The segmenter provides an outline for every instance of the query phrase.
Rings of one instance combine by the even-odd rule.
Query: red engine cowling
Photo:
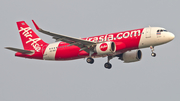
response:
[[[133,62],[140,61],[142,57],[142,53],[141,50],[131,50],[133,51],[128,51],[124,53],[123,52],[122,59],[125,63]]]
[[[113,54],[116,50],[116,46],[114,42],[103,42],[105,43],[100,43],[96,45],[95,50],[96,53],[97,51],[97,55],[104,55]]]

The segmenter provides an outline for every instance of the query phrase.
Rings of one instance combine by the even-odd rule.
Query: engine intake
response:
[[[96,45],[95,49],[95,53],[96,51],[98,55],[104,55],[113,54],[116,50],[116,46],[114,42],[103,42],[105,43],[100,43]]]

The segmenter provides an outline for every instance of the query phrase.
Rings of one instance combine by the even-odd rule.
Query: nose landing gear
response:
[[[152,58],[153,57],[156,57],[156,53],[151,53]]]
[[[151,52],[152,52],[151,55],[152,57],[156,57],[156,53],[154,53],[154,46],[150,46]]]

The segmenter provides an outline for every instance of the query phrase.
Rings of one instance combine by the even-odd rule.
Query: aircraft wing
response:
[[[13,51],[18,52],[25,54],[30,54],[34,52],[26,50],[15,48],[9,47],[5,47],[5,48]]]
[[[38,27],[38,26],[34,21],[33,19],[32,21],[34,25],[38,31],[51,36],[55,39],[57,40],[55,41],[61,41],[71,44],[69,45],[74,45],[79,47],[80,48],[82,49],[80,50],[84,50],[89,53],[90,49],[91,51],[90,47],[96,44],[96,42],[89,41],[77,38],[72,37],[59,34],[54,33],[47,31],[44,30]]]

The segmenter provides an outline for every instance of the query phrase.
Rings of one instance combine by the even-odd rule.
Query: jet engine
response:
[[[116,46],[114,42],[103,42],[105,43],[101,43],[97,44],[94,51],[97,52],[98,55],[104,55],[113,54],[116,50]]]
[[[121,60],[122,60],[126,63],[134,62],[139,61],[140,61],[142,57],[142,53],[141,50],[130,50],[132,51],[128,51],[124,53],[123,54],[121,58]]]

